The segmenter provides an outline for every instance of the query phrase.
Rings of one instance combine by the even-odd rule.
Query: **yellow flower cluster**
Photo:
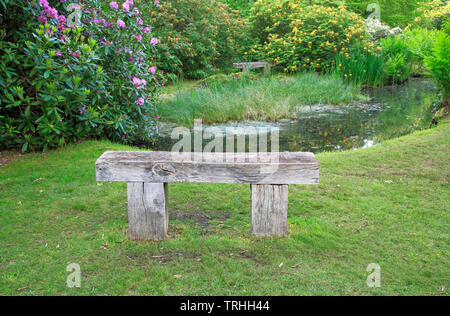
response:
[[[251,25],[254,30],[264,30],[268,35],[260,44],[250,50],[249,54],[259,59],[271,61],[282,66],[285,72],[294,72],[301,68],[323,69],[331,65],[335,55],[339,52],[346,54],[354,41],[365,41],[365,28],[364,21],[356,14],[347,11],[344,6],[334,7],[315,4],[307,6],[301,6],[302,0],[257,0],[251,11],[250,20]]]

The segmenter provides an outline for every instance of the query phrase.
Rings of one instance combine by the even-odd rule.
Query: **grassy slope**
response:
[[[96,184],[94,174],[94,161],[105,149],[123,149],[127,147],[104,142],[89,141],[52,152],[46,157],[41,154],[31,154],[0,168],[0,294],[44,295],[85,294],[107,295],[126,294],[225,294],[262,295],[341,294],[345,295],[414,294],[447,295],[441,288],[450,284],[449,249],[449,148],[450,126],[448,121],[437,128],[421,132],[368,149],[317,155],[321,168],[321,183],[319,187],[291,186],[289,205],[289,238],[257,239],[250,237],[250,201],[248,185],[207,185],[179,184],[170,186],[170,211],[172,218],[170,224],[170,239],[164,242],[134,242],[127,240],[126,184]],[[82,288],[69,289],[65,285],[67,263],[80,263],[82,272]],[[380,264],[382,271],[382,287],[370,289],[364,284],[369,273],[364,269],[372,262]]]

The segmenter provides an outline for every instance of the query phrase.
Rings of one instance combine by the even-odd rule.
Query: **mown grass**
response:
[[[246,80],[243,76],[242,80],[234,80],[223,82],[218,82],[207,87],[181,91],[174,97],[161,104],[160,109],[162,119],[171,122],[187,126],[192,126],[195,119],[201,119],[206,123],[223,123],[231,121],[244,121],[248,120],[263,121],[276,121],[280,119],[295,117],[296,108],[303,105],[318,104],[347,104],[357,100],[366,99],[361,94],[359,88],[346,84],[335,75],[319,75],[312,73],[304,73],[290,77],[268,77],[255,80]]]
[[[250,202],[249,187],[245,185],[189,184],[170,185],[170,215],[169,239],[162,242],[132,242],[127,237],[126,184],[95,183],[94,161],[106,150],[118,150],[130,148],[108,142],[88,141],[45,154],[28,154],[0,168],[0,295],[294,295],[447,295],[450,281],[449,250],[449,195],[449,148],[450,126],[448,120],[438,127],[386,142],[372,148],[338,153],[325,153],[317,155],[321,168],[321,184],[317,186],[291,186],[288,218],[289,234],[287,238],[258,239],[250,236]],[[66,266],[73,261],[81,266],[81,288],[66,288]],[[371,262],[381,265],[381,288],[369,288],[366,284],[368,273],[366,268]]]

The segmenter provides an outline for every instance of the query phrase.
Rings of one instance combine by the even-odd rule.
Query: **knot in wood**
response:
[[[153,174],[155,174],[159,176],[165,176],[174,175],[176,172],[175,168],[169,164],[160,164],[156,163],[153,167],[152,170]]]

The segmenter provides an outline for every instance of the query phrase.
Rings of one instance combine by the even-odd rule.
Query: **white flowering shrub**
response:
[[[367,19],[366,20],[366,28],[368,33],[371,38],[375,42],[388,37],[390,36],[401,35],[403,34],[402,29],[398,27],[392,29],[387,25],[383,23],[379,20],[375,18],[369,18]]]

